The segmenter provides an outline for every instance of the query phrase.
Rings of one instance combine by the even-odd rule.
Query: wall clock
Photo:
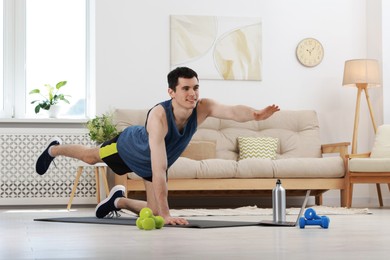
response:
[[[316,66],[321,63],[322,60],[324,55],[324,51],[323,47],[319,41],[313,38],[305,38],[298,43],[296,50],[296,55],[299,62],[303,65],[307,67],[312,67]]]

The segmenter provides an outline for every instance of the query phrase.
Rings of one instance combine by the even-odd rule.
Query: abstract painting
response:
[[[251,80],[260,81],[262,76],[261,69],[262,62],[261,49],[262,32],[260,18],[236,17],[200,16],[180,15],[174,15],[170,17],[170,61],[171,69],[182,66],[186,66],[195,70],[202,79],[244,80]]]

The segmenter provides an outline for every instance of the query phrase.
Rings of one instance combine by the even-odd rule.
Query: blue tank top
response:
[[[129,168],[141,177],[151,177],[152,175],[150,151],[148,136],[146,129],[146,123],[145,126],[131,126],[126,128],[120,135],[117,141],[117,149],[120,156]],[[166,114],[168,126],[168,131],[165,137],[165,142],[168,164],[168,168],[176,161],[185,149],[196,131],[197,127],[197,113],[195,108],[190,116],[187,123],[180,133],[177,127],[174,118],[172,106],[172,100],[168,100],[158,104],[164,107]],[[147,122],[150,110],[149,110],[146,122]]]

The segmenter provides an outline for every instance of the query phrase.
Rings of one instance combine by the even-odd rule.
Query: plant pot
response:
[[[59,113],[61,109],[62,108],[58,105],[52,105],[48,111],[49,118],[57,118]]]

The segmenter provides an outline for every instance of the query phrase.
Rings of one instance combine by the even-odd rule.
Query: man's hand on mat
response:
[[[186,219],[182,218],[180,218],[168,216],[169,217],[164,217],[165,223],[165,224],[174,225],[188,225],[189,223]]]

